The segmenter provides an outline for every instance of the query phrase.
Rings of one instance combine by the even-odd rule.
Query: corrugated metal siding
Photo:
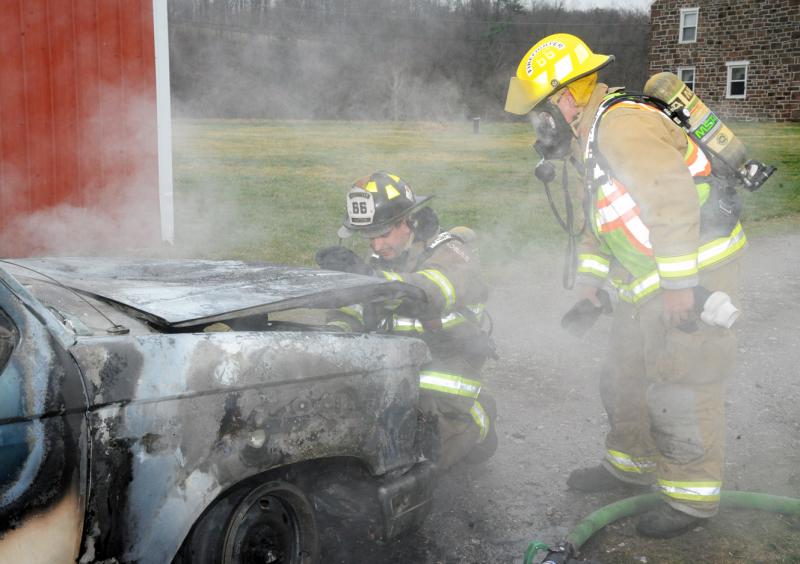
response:
[[[151,209],[153,223],[145,228],[150,242],[158,239],[158,193],[155,80],[152,0],[3,0],[0,21],[0,224],[3,232],[0,241],[0,255],[11,256],[58,249],[56,245],[18,227],[34,214],[66,205],[87,210],[93,218],[104,215],[112,226],[125,212],[124,207],[135,201],[138,213]],[[113,239],[129,237],[129,233],[111,231],[106,243],[113,247]],[[69,237],[54,228],[49,237]]]

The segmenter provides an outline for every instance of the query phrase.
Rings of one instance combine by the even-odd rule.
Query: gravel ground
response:
[[[500,414],[497,426],[501,445],[495,456],[484,465],[456,469],[442,480],[437,490],[433,512],[419,532],[388,548],[379,556],[370,553],[367,562],[446,564],[521,563],[529,542],[535,539],[556,544],[587,514],[624,496],[620,494],[579,494],[566,490],[565,479],[572,469],[596,464],[600,460],[607,423],[598,395],[596,378],[603,359],[609,320],[604,319],[582,340],[569,337],[559,327],[560,316],[572,305],[575,296],[561,288],[561,256],[540,255],[517,259],[494,289],[489,305],[501,358],[487,365],[484,380],[497,399]],[[739,339],[739,364],[728,390],[727,457],[724,489],[748,490],[800,498],[800,336],[800,233],[754,238],[743,262],[742,299],[744,313],[735,326]]]

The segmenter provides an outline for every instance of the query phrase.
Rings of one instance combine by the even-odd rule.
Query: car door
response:
[[[85,416],[86,401],[78,369],[65,347],[73,337],[51,313],[38,302],[12,277],[0,269],[0,562],[74,562],[80,545],[83,522],[87,452]]]

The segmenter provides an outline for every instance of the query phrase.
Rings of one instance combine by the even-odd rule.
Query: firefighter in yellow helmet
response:
[[[525,54],[509,87],[505,110],[532,118],[542,159],[572,159],[583,176],[587,228],[576,257],[579,301],[569,314],[599,308],[605,287],[617,296],[607,358],[601,374],[600,394],[611,425],[605,441],[605,456],[600,465],[571,472],[567,486],[578,491],[598,491],[627,486],[655,486],[664,502],[641,516],[636,526],[641,535],[664,538],[678,535],[717,512],[723,476],[724,448],[724,381],[733,368],[736,345],[727,320],[717,321],[705,314],[700,318],[709,291],[737,302],[738,260],[746,242],[738,217],[739,208],[732,188],[720,177],[708,157],[680,126],[667,117],[655,101],[598,83],[598,71],[613,61],[613,57],[593,53],[580,38],[562,33],[543,38]]]
[[[355,181],[346,198],[346,215],[338,233],[341,239],[357,234],[369,240],[372,253],[367,262],[344,246],[327,247],[316,254],[317,263],[323,268],[378,276],[411,284],[424,291],[425,300],[408,303],[389,304],[376,315],[361,306],[352,306],[329,313],[328,325],[347,331],[376,330],[423,339],[429,347],[432,359],[420,372],[420,407],[428,436],[423,445],[424,452],[440,470],[445,470],[460,462],[479,463],[488,459],[497,449],[497,436],[494,428],[496,409],[494,401],[485,391],[480,380],[480,371],[487,358],[493,355],[493,344],[487,331],[484,306],[488,293],[477,257],[468,245],[475,233],[463,227],[448,231],[440,229],[436,214],[427,205],[429,198],[415,195],[410,186],[397,175],[380,171]]]

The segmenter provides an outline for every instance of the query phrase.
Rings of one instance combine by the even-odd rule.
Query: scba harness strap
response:
[[[593,199],[598,189],[610,181],[608,174],[613,172],[599,149],[598,127],[601,119],[612,107],[625,102],[633,102],[643,109],[647,108],[662,115],[680,127],[686,134],[690,152],[700,150],[699,160],[712,164],[709,175],[695,176],[695,171],[689,166],[698,189],[701,205],[701,232],[708,234],[728,234],[738,221],[742,210],[741,202],[735,185],[729,178],[719,176],[716,172],[716,166],[720,161],[713,151],[691,136],[688,119],[684,114],[673,112],[663,100],[642,94],[620,92],[610,94],[599,106],[589,132],[584,157],[586,168],[585,184],[590,196],[587,200]]]
[[[597,110],[591,127],[589,131],[584,157],[584,163],[586,174],[586,184],[592,196],[596,190],[598,186],[608,181],[608,176],[604,174],[598,178],[594,177],[595,164],[605,172],[611,169],[599,151],[598,126],[603,115],[612,107],[623,102],[632,102],[649,105],[662,112],[666,118],[670,119],[683,127],[681,123],[675,120],[668,107],[663,101],[643,94],[635,93],[620,92],[610,94],[600,105]]]
[[[428,260],[435,250],[437,248],[442,245],[451,241],[456,241],[464,243],[463,239],[455,235],[448,231],[441,231],[433,240],[426,245],[425,250],[422,254],[419,263],[423,263]]]

